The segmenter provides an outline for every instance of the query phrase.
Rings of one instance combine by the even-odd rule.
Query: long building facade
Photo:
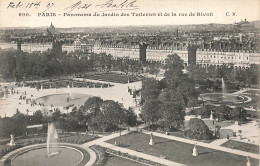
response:
[[[12,43],[0,43],[0,47],[3,49],[8,48],[16,48],[25,52],[29,52],[38,51],[42,52],[51,49],[61,52],[63,50],[70,52],[78,50],[83,51],[97,53],[104,53],[112,55],[115,58],[126,58],[143,61],[155,61],[164,62],[169,54],[177,54],[184,62],[185,66],[192,64],[199,64],[206,67],[212,65],[219,66],[225,64],[235,67],[240,67],[244,68],[248,67],[252,64],[260,64],[260,58],[257,37],[250,37],[250,33],[246,39],[242,34],[240,34],[231,38],[223,37],[215,37],[209,40],[200,38],[194,39],[196,38],[180,37],[177,33],[177,37],[168,39],[152,38],[145,41],[140,41],[140,39],[125,38],[93,39],[88,39],[84,36],[76,35],[76,38],[70,38],[68,35],[64,38],[64,34],[56,30],[52,23],[43,34],[35,40],[35,37],[25,37],[21,38],[17,37],[12,38]]]
[[[258,52],[245,50],[233,51],[222,50],[194,48],[192,48],[196,50],[189,54],[189,46],[184,45],[183,47],[178,49],[169,47],[159,48],[153,47],[148,45],[146,48],[141,51],[140,50],[142,46],[140,43],[133,43],[130,45],[120,45],[102,44],[99,42],[92,44],[80,44],[69,46],[63,44],[62,49],[69,52],[77,50],[88,50],[95,53],[104,53],[112,55],[115,58],[127,58],[136,60],[147,61],[157,61],[164,62],[169,54],[177,54],[184,62],[186,66],[192,63],[199,64],[206,67],[211,65],[218,66],[225,64],[230,65],[236,67],[241,67],[243,68],[250,67],[251,64],[260,64],[260,56]],[[20,49],[25,52],[29,52],[38,51],[42,52],[53,48],[53,44],[21,44]],[[0,46],[3,49],[13,48],[17,48],[17,44],[5,43],[1,43]],[[190,47],[196,47],[191,45]]]

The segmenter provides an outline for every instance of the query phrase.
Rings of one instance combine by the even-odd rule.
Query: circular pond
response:
[[[201,94],[200,97],[202,100],[207,101],[215,101],[219,102],[234,103],[242,103],[247,101],[248,99],[247,97],[240,95],[225,94],[224,97],[222,93],[204,93],[206,94]]]
[[[32,149],[26,150],[24,151],[12,158],[11,165],[14,166],[45,166],[49,165],[54,166],[59,166],[64,165],[73,166],[79,164],[83,159],[84,158],[83,153],[75,148],[64,146],[60,146],[62,147],[56,147],[55,150],[57,150],[58,154],[50,157],[47,156],[47,148],[45,147],[40,147]]]
[[[63,93],[61,94],[57,94],[45,96],[41,97],[37,99],[36,98],[36,103],[42,103],[47,106],[52,106],[50,105],[57,106],[66,106],[74,104],[75,105],[84,105],[88,98],[92,97],[91,95],[85,94],[71,93],[73,94]]]

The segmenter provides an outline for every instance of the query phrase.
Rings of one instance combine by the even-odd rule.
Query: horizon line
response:
[[[193,25],[197,25],[214,24],[231,25],[235,24],[236,22],[230,23],[216,23],[218,22],[212,23],[214,22],[208,23],[201,23],[195,24],[197,23],[187,24],[156,24],[148,24],[132,25],[100,25],[94,26],[96,25],[90,26],[79,26],[63,27],[55,26],[55,23],[52,22],[51,21],[49,25],[37,26],[13,26],[7,27],[9,26],[3,27],[0,26],[0,29],[9,28],[39,28],[50,27],[48,26],[52,24],[51,23],[56,27],[54,28],[61,28],[59,29],[66,28],[96,28],[101,27],[105,28],[112,27],[136,27],[141,26],[139,27],[150,26],[176,26]],[[247,20],[250,24],[250,22],[255,22],[259,21],[260,23],[260,19],[256,20],[249,21]],[[238,23],[245,20],[241,19]]]

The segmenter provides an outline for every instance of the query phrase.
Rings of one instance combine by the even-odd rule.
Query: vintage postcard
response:
[[[53,0],[0,0],[0,165],[7,166],[120,166],[139,166],[143,165],[160,166],[258,166],[260,157],[259,150],[259,104],[260,30],[260,2],[255,0]]]

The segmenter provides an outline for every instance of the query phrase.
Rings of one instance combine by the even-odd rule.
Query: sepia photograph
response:
[[[53,0],[0,0],[0,166],[260,166],[260,153],[259,148],[260,142],[259,115],[260,105],[259,101],[260,53],[260,2],[255,0]]]

